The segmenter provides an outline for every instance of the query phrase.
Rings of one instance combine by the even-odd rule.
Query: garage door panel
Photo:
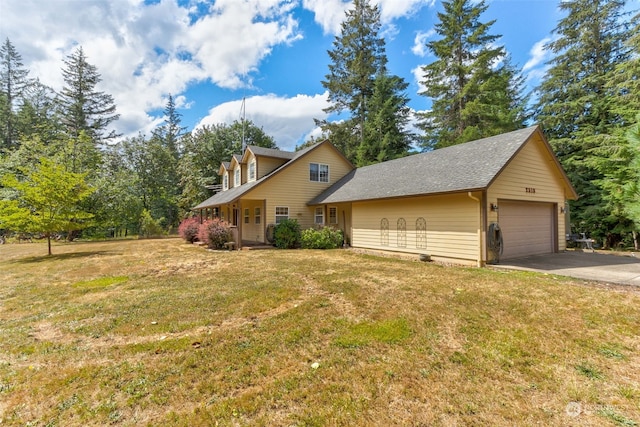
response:
[[[499,201],[499,222],[503,237],[504,249],[502,258],[505,259],[537,254],[551,253],[555,251],[554,236],[555,225],[553,219],[553,204],[549,203]]]

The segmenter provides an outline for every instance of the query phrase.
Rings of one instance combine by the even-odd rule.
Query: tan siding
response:
[[[241,219],[242,223],[242,236],[243,240],[260,242],[264,242],[264,224],[263,201],[259,200],[251,200],[247,201],[243,200],[241,204],[242,208],[242,215]],[[260,224],[255,224],[255,208],[257,207],[261,208],[261,220]],[[248,208],[249,210],[249,224],[244,223],[244,210]]]
[[[498,221],[498,213],[488,209],[491,203],[498,204],[498,199],[555,203],[559,207],[564,207],[567,196],[563,182],[563,178],[552,157],[545,147],[543,142],[537,136],[527,143],[489,188],[487,194],[488,223]],[[566,249],[565,232],[565,220],[564,215],[560,213],[558,207],[557,217],[558,247],[560,251]],[[527,192],[527,188],[535,189],[535,193]]]
[[[289,160],[276,158],[257,156],[257,179],[259,179],[270,173],[288,161]]]
[[[285,206],[289,208],[289,218],[298,220],[302,229],[309,228],[314,225],[314,207],[307,206],[307,202],[335,183],[353,168],[333,147],[328,144],[323,144],[302,157],[296,160],[256,189],[252,190],[243,197],[247,199],[267,199],[267,204],[264,216],[267,224],[275,222],[275,206]],[[309,177],[309,163],[321,163],[329,165],[329,183],[310,182]]]
[[[463,262],[477,263],[479,248],[479,208],[478,203],[465,195],[450,195],[364,202],[357,202],[353,204],[352,246],[357,247],[413,253],[428,253],[435,259],[451,259]],[[416,222],[419,217],[426,219],[426,248],[419,248]],[[404,218],[406,222],[406,247],[398,246],[398,218]],[[389,222],[389,234],[388,245],[382,244],[380,227],[382,218],[387,218]]]

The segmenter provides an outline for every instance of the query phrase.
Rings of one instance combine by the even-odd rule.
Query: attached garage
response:
[[[498,217],[503,239],[503,251],[502,259],[514,258],[532,255],[552,253],[557,251],[557,224],[556,205],[552,203],[513,201],[498,200],[499,210]]]
[[[565,248],[564,230],[565,224],[564,206],[567,199],[576,199],[577,195],[539,127],[535,126],[496,136],[355,169],[308,204],[313,205],[351,204],[352,217],[351,230],[346,230],[350,244],[354,247],[431,255],[434,260],[479,265],[498,263],[502,259],[556,252]],[[501,230],[501,238],[494,235],[497,229]]]

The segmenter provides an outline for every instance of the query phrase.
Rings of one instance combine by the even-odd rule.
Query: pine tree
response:
[[[181,114],[177,111],[174,99],[172,95],[170,95],[164,110],[164,124],[155,133],[163,140],[166,147],[172,154],[176,161],[179,161],[180,151],[179,143],[181,137],[184,135],[186,128],[181,125]]]
[[[25,69],[22,62],[22,58],[8,38],[0,48],[0,81],[1,85],[0,90],[0,134],[1,138],[0,143],[0,148],[10,149],[15,148],[18,144],[19,137],[16,125],[17,118],[15,112],[19,106],[17,104],[21,99],[30,83],[28,76],[28,70]]]
[[[612,105],[614,91],[609,87],[612,77],[619,66],[629,60],[629,48],[624,43],[629,37],[623,0],[571,0],[562,2],[559,7],[567,14],[559,23],[553,32],[558,36],[545,47],[554,54],[547,74],[537,91],[539,95],[536,118],[542,125],[552,146],[578,193],[580,198],[572,204],[572,225],[577,231],[590,233],[595,238],[602,239],[605,246],[612,246],[628,222],[617,207],[607,206],[606,193],[601,184],[607,170],[614,168],[612,153],[618,151],[625,145],[620,127],[624,122],[619,110]]]
[[[432,149],[456,144],[521,128],[526,120],[525,100],[522,96],[522,80],[517,70],[510,63],[504,47],[495,45],[501,36],[488,33],[495,21],[484,23],[479,18],[488,8],[484,1],[476,2],[469,0],[443,1],[444,11],[437,14],[440,22],[434,28],[440,39],[427,42],[427,48],[439,59],[423,67],[425,90],[420,94],[432,99],[432,109],[423,114],[420,126],[425,132],[423,149]]]
[[[119,114],[116,114],[116,107],[112,96],[103,92],[97,91],[96,87],[102,79],[96,67],[88,63],[82,47],[78,47],[64,62],[65,67],[62,71],[65,84],[60,94],[60,101],[62,113],[62,120],[68,131],[72,137],[78,137],[81,131],[86,132],[97,145],[118,136],[115,131],[107,129],[110,124],[119,118]]]
[[[341,34],[335,38],[332,50],[328,51],[330,59],[329,71],[321,85],[328,90],[330,106],[324,112],[331,113],[347,113],[351,116],[343,125],[342,136],[351,135],[346,141],[333,138],[335,144],[350,159],[354,161],[357,147],[364,139],[364,128],[367,118],[369,98],[373,95],[376,75],[385,74],[387,61],[384,39],[378,35],[381,27],[379,7],[371,5],[369,0],[354,0],[353,7],[346,12],[346,17],[341,26]],[[326,132],[337,126],[324,122],[322,126]]]
[[[363,166],[402,157],[407,155],[414,137],[410,132],[406,130],[410,117],[410,109],[407,104],[409,100],[405,93],[409,84],[399,77],[382,74],[375,79],[374,90],[369,103],[369,111],[364,130],[364,138],[357,150],[356,166]]]

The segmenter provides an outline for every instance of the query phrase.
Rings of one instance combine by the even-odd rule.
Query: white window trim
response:
[[[330,181],[330,168],[328,164],[318,163],[314,162],[310,162],[312,163],[309,163],[309,181],[312,182],[325,183],[329,183]],[[312,165],[317,165],[318,171],[317,170],[318,180],[315,180],[311,179],[311,169]],[[325,180],[321,180],[321,169],[322,165],[326,167],[326,182]]]
[[[277,224],[281,223],[278,221],[278,217],[284,217],[285,215],[283,214],[278,214],[278,209],[286,209],[286,214],[286,218],[282,219],[281,221],[288,219],[289,219],[289,207],[287,206],[276,206],[275,209],[275,223]]]
[[[257,166],[255,158],[250,161],[248,168],[249,174],[248,181],[251,182],[256,180],[257,172]]]
[[[330,206],[329,209],[329,224],[332,225],[336,225],[339,223],[338,216],[338,208],[335,206]],[[331,211],[334,210],[335,210],[335,212],[334,221],[332,221]]]
[[[260,207],[256,207],[255,209],[254,207],[254,223],[257,224],[261,224],[261,209]]]
[[[223,190],[228,190],[229,186],[229,176],[228,172],[225,172],[223,175]]]
[[[314,224],[319,225],[324,225],[324,208],[322,207],[316,207],[314,211]],[[317,220],[321,219],[320,220],[320,221]]]
[[[245,208],[244,211],[244,222],[245,224],[249,224],[250,222],[250,210],[249,208]]]
[[[234,187],[237,187],[241,185],[241,172],[240,167],[236,167],[234,170]]]

